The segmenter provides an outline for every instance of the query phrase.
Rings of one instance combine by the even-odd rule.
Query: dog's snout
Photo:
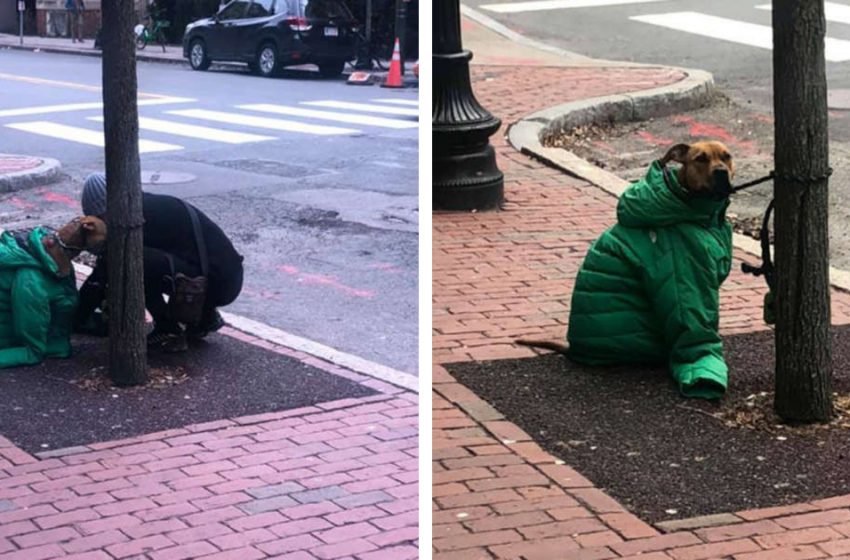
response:
[[[728,181],[729,175],[729,170],[724,166],[719,166],[714,168],[712,174],[715,181],[724,179]]]

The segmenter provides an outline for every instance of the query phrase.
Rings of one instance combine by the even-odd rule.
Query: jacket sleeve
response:
[[[40,271],[28,267],[17,271],[12,286],[12,317],[14,334],[19,345],[0,350],[0,368],[37,364],[43,360],[47,349],[50,320],[50,304],[43,285],[44,279]]]
[[[667,248],[659,248],[659,253],[652,266],[648,267],[646,274],[647,288],[658,323],[662,328],[665,345],[669,353],[669,368],[682,394],[687,397],[720,398],[726,390],[728,369],[723,358],[722,343],[719,333],[719,288],[723,276],[719,273],[717,261],[698,248],[696,243],[678,242],[674,239]]]

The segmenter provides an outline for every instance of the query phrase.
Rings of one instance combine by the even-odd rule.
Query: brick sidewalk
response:
[[[508,124],[545,107],[585,98],[639,90],[671,83],[681,78],[678,73],[660,69],[608,68],[552,68],[481,66],[473,67],[474,92],[483,105],[503,120],[502,132],[491,138],[506,176],[506,210],[498,213],[433,214],[433,354],[434,364],[433,427],[434,560],[480,560],[498,558],[531,560],[602,559],[638,556],[644,560],[666,559],[687,560],[733,557],[740,560],[831,557],[850,553],[850,496],[779,508],[722,514],[665,535],[640,520],[570,467],[542,450],[530,437],[452,377],[439,364],[459,361],[527,357],[535,351],[511,344],[516,336],[563,340],[574,278],[590,243],[614,221],[616,199],[600,189],[551,169],[513,150],[503,139]],[[733,271],[721,292],[721,328],[725,335],[766,328],[761,319],[764,280],[740,273],[741,252],[736,252]],[[850,294],[833,292],[833,321],[838,324],[850,322]]]
[[[418,396],[310,356],[225,328],[222,333],[290,357],[370,387],[380,393],[366,398],[340,400],[288,411],[214,421],[118,441],[105,442],[30,455],[0,436],[0,560],[111,560],[123,558],[158,560],[253,560],[267,558],[290,560],[408,560],[418,556]]]

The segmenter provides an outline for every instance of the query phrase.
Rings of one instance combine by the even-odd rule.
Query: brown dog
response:
[[[107,228],[105,222],[99,218],[92,216],[82,216],[74,219],[58,230],[51,236],[44,237],[42,241],[47,251],[53,258],[59,268],[59,274],[66,277],[71,271],[71,260],[85,250],[90,251],[96,251],[103,247],[106,241]]]
[[[701,141],[690,145],[686,144],[678,144],[669,149],[665,156],[661,160],[662,167],[671,161],[682,164],[677,173],[678,183],[691,192],[697,194],[707,194],[718,188],[717,183],[723,181],[722,175],[726,176],[725,182],[728,184],[734,176],[734,165],[731,153],[723,143],[716,141]],[[731,189],[726,195],[731,194]]]
[[[682,164],[676,172],[678,183],[693,195],[723,199],[732,194],[731,180],[734,176],[734,163],[731,153],[723,143],[716,141],[702,141],[691,144],[677,144],[670,148],[660,161],[662,168],[672,161]],[[562,342],[518,339],[514,342],[519,345],[545,349],[564,354],[568,351],[568,346]]]

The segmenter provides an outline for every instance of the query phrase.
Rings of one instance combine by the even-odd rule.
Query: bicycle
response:
[[[151,22],[154,28],[150,30],[147,25],[139,24],[134,28],[136,35],[135,44],[137,50],[142,50],[150,43],[155,41],[160,44],[164,52],[166,52],[166,45],[167,41],[165,35],[164,30],[170,26],[170,22],[166,20],[158,19],[159,13],[150,13],[145,20]]]
[[[372,42],[367,44],[365,33],[359,32],[357,36],[357,46],[356,50],[358,58],[354,61],[348,62],[351,67],[356,70],[362,55],[366,55],[370,69],[387,70],[389,66],[386,58],[382,58],[381,55],[385,49],[377,46],[374,37]]]

